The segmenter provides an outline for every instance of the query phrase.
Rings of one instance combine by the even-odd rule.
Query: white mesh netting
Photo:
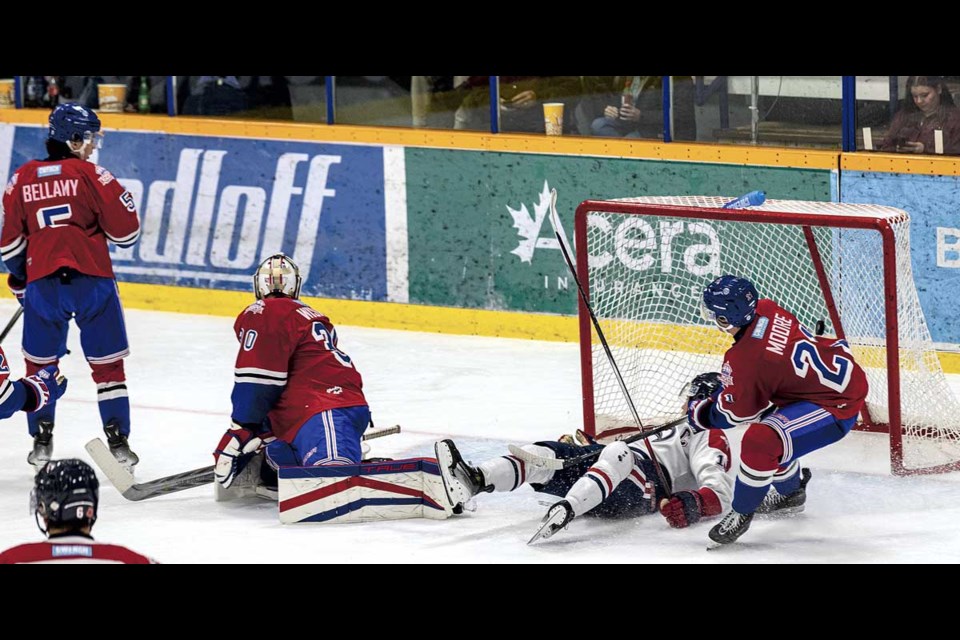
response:
[[[903,453],[902,471],[917,470],[960,461],[960,406],[944,375],[921,309],[911,270],[908,214],[900,209],[876,205],[771,200],[748,211],[757,213],[757,222],[736,222],[692,216],[642,215],[599,210],[587,213],[587,251],[577,250],[578,260],[589,260],[589,297],[640,417],[656,422],[681,415],[681,390],[698,373],[719,370],[731,338],[699,318],[701,290],[712,279],[727,272],[752,279],[762,297],[771,298],[793,312],[811,331],[822,320],[826,335],[836,336],[802,226],[789,223],[789,213],[888,219],[895,233]],[[889,423],[882,240],[879,231],[833,227],[811,227],[846,337],[869,380],[868,409],[874,423]],[[599,341],[592,333],[591,343],[596,430],[633,423],[632,416]],[[630,198],[610,201],[718,209],[731,198],[690,196]]]

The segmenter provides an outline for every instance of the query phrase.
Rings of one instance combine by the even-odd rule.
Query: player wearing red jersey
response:
[[[55,563],[84,564],[156,564],[155,560],[122,546],[97,542],[91,537],[91,530],[97,518],[99,483],[92,468],[83,461],[76,459],[66,459],[47,462],[35,476],[35,485],[31,495],[31,507],[39,528],[49,538],[43,542],[21,544],[0,553],[0,564],[46,564]]]
[[[225,432],[214,454],[216,479],[224,489],[229,488],[238,474],[257,453],[265,448],[268,467],[358,464],[361,459],[361,438],[370,421],[370,412],[362,390],[362,378],[350,357],[339,349],[336,330],[328,318],[299,300],[301,280],[297,266],[286,255],[278,254],[263,260],[254,276],[255,301],[238,316],[234,328],[240,346],[236,362],[234,387],[232,394],[232,427]],[[267,464],[261,469],[268,474],[263,480],[271,483]]]
[[[855,361],[846,341],[813,335],[794,315],[770,299],[760,299],[754,284],[745,279],[726,274],[711,282],[703,292],[702,315],[735,339],[725,355],[717,389],[709,397],[689,402],[688,421],[696,427],[724,429],[747,424],[741,445],[741,458],[731,511],[708,534],[715,544],[733,543],[747,530],[755,513],[801,511],[810,470],[800,470],[800,457],[842,439],[854,426],[869,389],[864,371]]]
[[[14,172],[3,194],[3,227],[0,236],[0,254],[9,272],[8,285],[25,309],[22,344],[28,376],[56,364],[65,353],[69,319],[74,318],[80,331],[80,341],[98,391],[98,406],[112,454],[130,468],[139,461],[129,447],[130,415],[123,360],[129,353],[123,314],[107,245],[108,241],[122,247],[132,246],[139,237],[140,227],[133,196],[104,168],[87,161],[102,142],[100,120],[94,112],[74,103],[58,105],[50,114],[46,159],[29,161]],[[35,443],[27,461],[39,468],[52,457],[55,402],[28,415],[28,426]]]

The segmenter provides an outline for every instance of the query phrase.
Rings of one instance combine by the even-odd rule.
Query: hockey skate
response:
[[[546,539],[552,536],[558,531],[567,527],[574,517],[574,514],[570,503],[565,500],[561,500],[555,504],[549,509],[541,522],[540,528],[528,542],[530,544],[542,539]]]
[[[132,473],[134,467],[139,461],[139,457],[130,448],[128,443],[127,436],[119,434],[119,426],[112,422],[104,426],[104,431],[106,435],[110,451],[114,458],[127,469],[127,471]]]
[[[784,495],[779,493],[772,487],[755,513],[767,518],[779,518],[804,512],[806,495],[805,488],[812,475],[810,469],[804,468],[800,471],[802,477],[799,488],[790,494]]]
[[[753,518],[754,513],[746,514],[741,514],[734,510],[730,510],[719,524],[715,525],[709,532],[709,537],[713,543],[707,549],[715,548],[735,542],[740,537],[747,531]]]
[[[28,455],[27,459],[28,463],[34,466],[38,471],[52,458],[53,446],[53,441],[52,443],[54,423],[52,421],[44,420],[38,423],[38,432],[33,438],[33,449]]]
[[[461,514],[466,503],[478,493],[493,491],[493,485],[485,485],[483,474],[479,469],[471,466],[465,462],[452,440],[447,439],[435,443],[435,452],[441,474],[441,478],[449,501],[455,514]]]

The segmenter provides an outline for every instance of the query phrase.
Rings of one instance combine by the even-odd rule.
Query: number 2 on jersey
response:
[[[852,373],[852,361],[839,355],[834,355],[832,367],[823,361],[820,354],[813,343],[808,341],[800,341],[795,344],[792,356],[792,361],[797,375],[804,379],[812,365],[821,383],[825,386],[837,392],[842,392],[850,382]]]
[[[312,329],[314,339],[321,343],[325,349],[331,352],[340,364],[346,367],[353,367],[351,359],[347,354],[340,350],[335,346],[336,342],[335,337],[330,333],[322,322],[314,322]]]

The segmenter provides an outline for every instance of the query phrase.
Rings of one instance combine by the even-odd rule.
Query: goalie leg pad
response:
[[[412,458],[370,464],[302,467],[280,467],[279,472],[279,516],[282,523],[312,522],[331,523],[404,519],[420,517],[432,519],[445,519],[453,514],[445,491],[436,460],[429,458]]]

